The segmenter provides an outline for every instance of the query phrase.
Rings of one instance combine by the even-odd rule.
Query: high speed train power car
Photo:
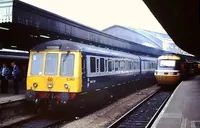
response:
[[[55,40],[43,43],[36,46],[30,51],[30,56],[28,68],[27,79],[27,90],[25,95],[26,99],[30,101],[41,100],[55,100],[61,103],[65,103],[73,99],[77,95],[85,93],[92,91],[99,90],[106,88],[111,88],[118,85],[122,85],[127,82],[132,82],[136,79],[139,79],[143,77],[154,77],[154,71],[157,65],[157,58],[141,56],[136,55],[119,51],[102,48],[85,44],[78,43],[66,40]]]
[[[161,56],[158,59],[158,65],[156,70],[155,71],[155,75],[158,85],[167,85],[176,84],[180,82],[181,80],[189,75],[191,75],[195,73],[193,72],[197,70],[197,65],[192,61],[187,58],[183,55],[170,54],[166,54]]]

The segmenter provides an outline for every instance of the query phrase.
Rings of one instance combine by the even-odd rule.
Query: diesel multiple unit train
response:
[[[100,90],[106,88],[110,88],[128,82],[138,79],[142,77],[154,77],[154,72],[157,66],[157,58],[150,57],[144,56],[139,56],[129,53],[88,45],[65,40],[54,40],[47,42],[43,43],[36,46],[30,51],[30,55],[27,76],[27,90],[25,96],[27,100],[33,101],[37,99],[53,99],[60,102],[65,103],[68,101],[73,99],[77,94],[90,92],[91,91]]]
[[[53,40],[40,44],[36,46],[30,51],[30,55],[27,76],[27,90],[25,95],[26,99],[30,101],[40,100],[50,101],[54,100],[61,103],[66,103],[71,100],[78,95],[101,89],[110,88],[127,82],[131,82],[148,77],[152,78],[155,74],[158,84],[172,84],[176,83],[181,80],[181,78],[188,74],[193,72],[198,66],[177,55],[169,54],[161,56],[158,58],[149,57],[145,56],[140,56],[129,53],[88,45],[74,42],[66,40]]]

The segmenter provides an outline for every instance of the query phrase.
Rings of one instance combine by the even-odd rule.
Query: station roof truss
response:
[[[2,45],[2,47],[7,48],[15,48],[25,50],[29,50],[36,45],[43,42],[51,40],[59,39],[63,39],[97,46],[117,50],[132,53],[140,55],[146,55],[153,56],[157,57],[165,53],[169,53],[169,52],[154,48],[149,47],[119,38],[94,29],[81,24],[60,16],[44,10],[28,4],[17,0],[2,0],[0,3],[0,8],[5,14],[0,16],[0,33],[3,37],[0,37],[0,41]]]

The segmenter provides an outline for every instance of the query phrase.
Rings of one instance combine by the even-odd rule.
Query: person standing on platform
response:
[[[10,72],[9,68],[7,67],[5,63],[4,62],[3,67],[1,73],[2,77],[1,81],[2,79],[1,87],[2,85],[2,93],[8,93],[8,79]]]
[[[20,80],[20,71],[19,67],[14,63],[16,62],[12,62],[11,65],[13,68],[12,74],[13,78],[13,83],[15,94],[19,94],[19,88],[18,84]]]

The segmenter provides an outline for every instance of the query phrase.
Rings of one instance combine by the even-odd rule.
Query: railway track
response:
[[[26,120],[20,121],[4,127],[5,128],[11,128],[9,127],[16,128],[44,128],[48,127],[53,126],[59,123],[63,120],[67,118],[65,118],[56,116],[49,115],[48,117],[48,115],[42,116],[38,115],[36,116],[35,116]]]
[[[103,102],[102,105],[98,104],[98,107],[94,106],[94,102],[91,102],[91,105],[87,106],[83,108],[79,108],[65,107],[65,110],[67,110],[67,114],[65,111],[61,112],[57,112],[57,113],[53,111],[53,114],[48,112],[47,114],[46,111],[44,115],[44,113],[41,113],[31,118],[27,119],[14,123],[11,124],[6,126],[8,128],[12,127],[13,128],[38,128],[55,127],[60,126],[63,124],[65,124],[75,120],[78,118],[80,118],[84,117],[84,116],[96,111],[110,104],[116,100],[114,99],[110,99],[104,104]],[[116,99],[120,98],[120,96],[116,98]],[[59,111],[58,109],[54,109],[54,110],[58,110]],[[62,112],[62,116],[61,114]]]
[[[136,106],[134,107],[126,113],[113,123],[106,128],[147,128],[151,127],[152,124],[162,109],[168,99],[172,93],[173,92],[159,90],[159,91],[154,93],[142,101]]]

